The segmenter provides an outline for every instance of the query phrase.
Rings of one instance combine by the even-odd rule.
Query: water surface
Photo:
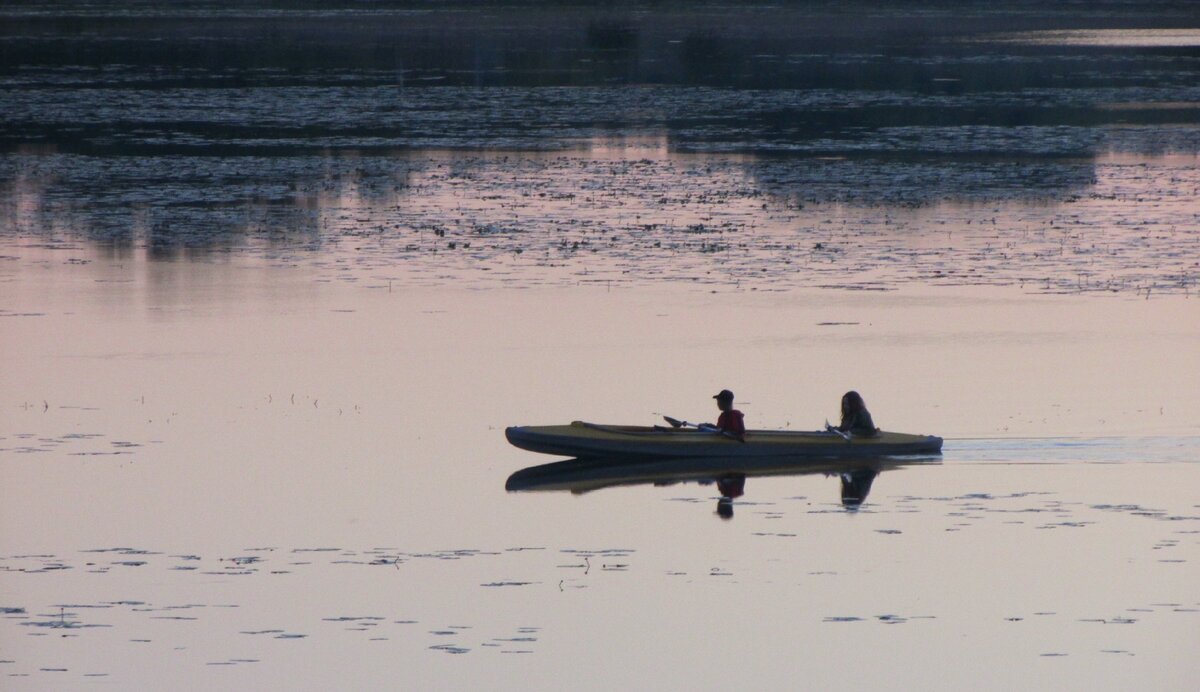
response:
[[[299,5],[19,5],[0,11],[0,409],[0,671],[5,689],[446,688],[782,687],[1192,689],[1200,619],[1199,410],[1200,128],[1194,12],[1187,3],[1104,3],[1066,10],[1017,3],[1001,22],[988,6],[728,8],[612,10],[374,5],[336,11]],[[842,392],[857,388],[884,429],[945,436],[942,460],[883,467],[861,505],[843,502],[841,469],[748,478],[729,520],[718,514],[719,485],[702,476],[583,492],[505,492],[510,473],[551,460],[507,445],[504,426],[585,421],[638,424],[715,418],[712,393],[729,387],[752,428],[812,429],[835,417]]]

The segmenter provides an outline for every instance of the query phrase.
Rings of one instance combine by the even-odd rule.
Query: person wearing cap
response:
[[[743,442],[745,435],[744,416],[741,412],[733,408],[734,394],[726,388],[713,397],[717,402],[718,407],[722,412],[719,417],[716,426],[720,431]]]

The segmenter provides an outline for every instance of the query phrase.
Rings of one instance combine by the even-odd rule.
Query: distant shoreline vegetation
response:
[[[156,86],[202,84],[217,72],[258,86],[267,70],[309,75],[349,69],[400,86],[557,86],[673,84],[764,89],[818,89],[825,88],[894,89],[919,88],[932,80],[993,89],[1060,87],[1048,74],[1104,74],[1109,65],[1093,63],[1080,70],[1070,64],[1076,55],[1094,53],[1093,47],[1013,43],[1010,37],[1027,32],[1196,29],[1195,4],[1178,1],[1036,2],[1029,0],[951,2],[862,0],[846,3],[806,0],[774,2],[561,2],[547,0],[361,0],[332,7],[314,0],[186,1],[166,5],[148,1],[51,2],[16,0],[0,8],[0,77],[65,66],[80,70],[155,67]],[[1117,62],[1145,55],[1196,60],[1196,46],[1159,45],[1151,47],[1122,47]],[[1072,53],[1052,66],[1035,65],[1036,57]],[[87,82],[104,83],[104,75],[87,75]],[[986,57],[1003,52],[1003,65]]]
[[[1075,16],[1115,12],[1130,14],[1160,15],[1164,11],[1176,10],[1194,15],[1194,2],[1190,0],[1072,0],[1065,1],[1027,0],[342,0],[333,6],[325,0],[174,0],[165,6],[160,0],[95,0],[85,3],[38,0],[7,0],[0,12],[0,16],[19,10],[37,10],[48,13],[58,12],[62,14],[149,10],[165,14],[178,11],[217,10],[316,10],[327,12],[366,10],[409,10],[516,9],[552,8],[610,10],[659,10],[682,11],[717,8],[769,10],[799,9],[840,14],[857,13],[863,10],[900,13],[919,11],[941,11],[949,13],[984,11],[991,13],[1014,11],[1035,11],[1041,14],[1068,13]]]
[[[1189,256],[1175,230],[1194,227],[1192,166],[1171,162],[1200,152],[1200,46],[1192,2],[778,2],[571,2],[468,0],[341,3],[334,10],[319,2],[99,2],[8,2],[0,16],[0,234],[66,229],[115,246],[142,244],[158,257],[213,247],[313,248],[369,235],[396,255],[432,268],[452,259],[471,266],[542,261],[550,271],[606,252],[614,268],[635,252],[671,264],[673,258],[748,262],[734,280],[761,275],[761,254],[740,251],[770,225],[779,240],[765,251],[820,265],[845,261],[821,223],[797,244],[785,225],[831,208],[830,226],[847,210],[937,210],[994,205],[1072,204],[1065,216],[1014,227],[1050,240],[1037,256],[1003,257],[1002,266],[1047,265],[1065,290],[1175,286],[1192,291],[1192,275],[1156,258],[1153,277],[1134,264],[1147,258]],[[1139,219],[1150,204],[1158,225],[1143,254],[1104,253],[1096,228],[1124,231],[1112,218],[1115,203]],[[992,276],[994,257],[1010,251],[989,236],[963,261]],[[1088,233],[1051,243],[1085,203],[1092,202]],[[1113,269],[1100,279],[1075,272],[1073,261],[1106,261]],[[909,255],[900,247],[883,265],[906,271]],[[464,213],[462,200],[477,200],[481,208]],[[934,280],[959,281],[939,268]]]

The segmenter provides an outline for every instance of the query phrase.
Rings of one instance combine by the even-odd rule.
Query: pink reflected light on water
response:
[[[1192,260],[1195,158],[1100,160],[1095,188],[1073,201],[878,210],[764,199],[717,159],[677,155],[641,158],[629,156],[482,157],[462,184],[454,155],[441,155],[397,197],[335,183],[312,207],[330,241],[316,251],[275,246],[161,255],[142,245],[111,249],[68,233],[10,238],[0,253],[0,387],[6,394],[0,426],[2,673],[30,684],[103,680],[123,687],[391,687],[551,687],[567,678],[596,689],[651,680],[700,688],[746,681],[746,671],[708,665],[733,656],[769,683],[805,678],[824,688],[844,686],[846,656],[871,651],[856,667],[855,684],[923,686],[929,674],[913,647],[941,651],[935,688],[969,688],[985,675],[998,686],[1185,689],[1195,674],[1197,472],[1200,328],[1193,285],[1169,279]],[[506,444],[505,425],[588,421],[653,424],[665,414],[696,421],[715,417],[712,392],[732,388],[751,428],[813,429],[835,416],[844,390],[861,390],[879,426],[947,437],[943,463],[883,472],[856,513],[842,508],[836,477],[750,478],[729,522],[718,519],[713,485],[643,486],[585,494],[505,494],[504,481],[515,469],[549,460]],[[401,223],[402,235],[369,234],[374,224]],[[588,239],[596,250],[558,250],[570,239]],[[591,180],[573,200],[550,193]],[[1129,275],[1115,293],[1092,284]],[[661,185],[683,189],[660,205]]]

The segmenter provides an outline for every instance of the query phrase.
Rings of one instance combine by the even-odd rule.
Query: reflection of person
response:
[[[722,432],[744,441],[745,434],[744,417],[741,412],[733,408],[734,394],[726,388],[713,397],[717,402],[718,407],[722,412],[718,419],[716,426]]]
[[[732,474],[720,477],[717,481],[717,488],[723,498],[733,499],[743,495],[746,476],[743,474]]]
[[[841,399],[841,423],[835,429],[839,431],[865,437],[874,436],[879,432],[875,425],[862,397],[855,391],[849,391]]]
[[[844,507],[854,509],[861,505],[869,493],[877,472],[871,469],[861,469],[853,471],[845,472],[840,475],[841,481],[841,500]]]
[[[733,515],[733,499],[744,495],[744,486],[746,478],[745,474],[730,474],[717,479],[717,489],[721,494],[717,506],[717,514],[723,519],[731,519]]]

